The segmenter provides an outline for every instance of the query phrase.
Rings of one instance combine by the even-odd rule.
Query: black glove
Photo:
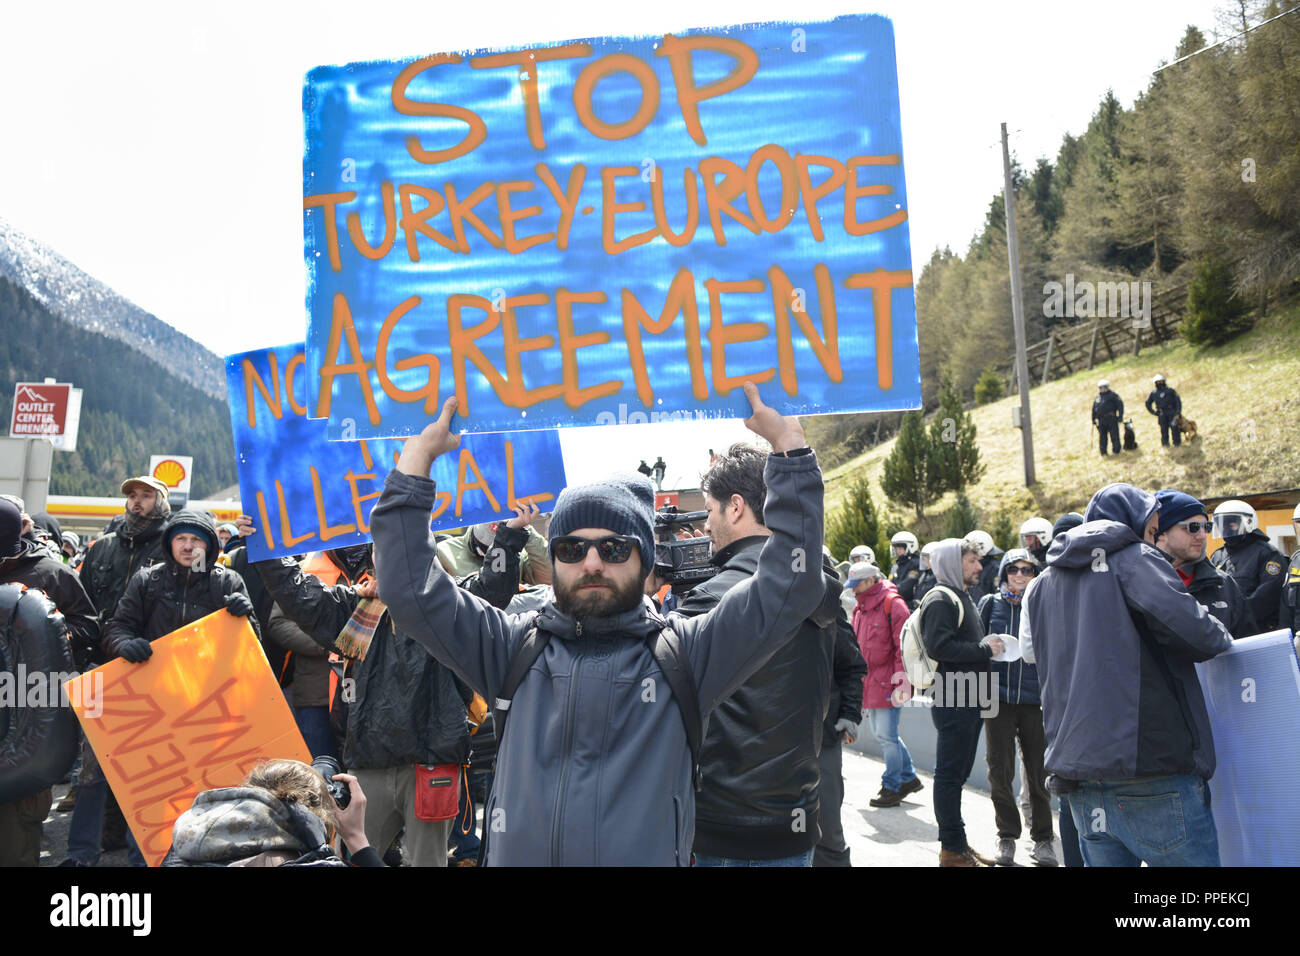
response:
[[[150,642],[143,638],[132,638],[121,642],[119,646],[119,654],[122,659],[132,663],[141,663],[149,659],[152,654],[152,647]]]
[[[250,599],[243,593],[236,592],[226,596],[225,601],[225,607],[231,614],[237,617],[246,617],[250,615],[254,612],[254,607]]]

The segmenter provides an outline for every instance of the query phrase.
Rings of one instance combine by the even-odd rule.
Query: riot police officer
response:
[[[1291,628],[1294,636],[1300,635],[1300,548],[1291,557],[1283,587],[1283,593],[1280,604],[1278,627]],[[1300,543],[1300,505],[1297,505],[1293,513],[1292,522],[1298,543]]]
[[[1103,380],[1098,383],[1098,395],[1092,408],[1092,423],[1099,430],[1100,440],[1100,451],[1103,456],[1107,455],[1107,438],[1110,438],[1112,451],[1117,454],[1121,452],[1120,433],[1119,427],[1124,414],[1124,403],[1118,395],[1110,390],[1108,381]]]
[[[1171,431],[1173,446],[1181,446],[1181,430],[1175,425],[1175,421],[1181,414],[1181,400],[1176,391],[1167,385],[1164,374],[1157,374],[1153,379],[1153,390],[1146,400],[1145,406],[1148,412],[1158,417],[1161,433],[1162,446],[1169,446]]]
[[[1041,567],[1045,563],[1047,550],[1053,539],[1053,531],[1052,526],[1044,517],[1034,517],[1024,521],[1019,530],[1019,535],[1021,547],[1029,551]]]
[[[895,585],[901,597],[908,602],[909,607],[915,608],[914,591],[920,576],[919,545],[916,536],[910,532],[900,531],[891,538],[891,547],[894,553],[895,561],[889,577]]]
[[[1212,517],[1213,533],[1224,541],[1224,545],[1212,554],[1210,560],[1215,567],[1231,575],[1246,595],[1261,633],[1278,628],[1279,610],[1286,558],[1258,528],[1256,511],[1247,503],[1239,500],[1228,500],[1217,506]]]

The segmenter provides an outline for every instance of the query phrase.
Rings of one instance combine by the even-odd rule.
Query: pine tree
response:
[[[894,448],[883,464],[882,490],[891,501],[913,508],[918,519],[924,517],[924,508],[939,498],[943,492],[935,486],[935,449],[923,425],[921,413],[915,411],[905,414]]]
[[[996,546],[1004,551],[1009,550],[1018,545],[1017,527],[1012,521],[1011,517],[1005,512],[1000,512],[989,529],[990,535],[993,539]]]
[[[959,494],[954,506],[948,513],[945,531],[947,537],[962,538],[978,527],[978,517],[971,503],[965,494]]]
[[[853,548],[864,544],[872,548],[879,561],[888,561],[887,540],[882,551],[880,537],[880,519],[872,498],[868,481],[864,478],[858,478],[849,485],[844,502],[834,511],[826,522],[825,543],[835,557],[840,560],[846,559]]]
[[[1196,273],[1188,289],[1187,310],[1180,328],[1182,336],[1193,345],[1221,345],[1251,327],[1246,306],[1237,295],[1231,268],[1225,263],[1213,257],[1198,262]]]
[[[930,427],[930,442],[933,447],[933,463],[931,467],[931,483],[937,486],[940,494],[947,491],[964,492],[967,487],[979,481],[986,469],[981,463],[973,418],[964,409],[960,393],[951,380],[945,378],[940,384],[940,406]]]
[[[974,394],[977,405],[981,405],[996,401],[1004,397],[1006,393],[1006,384],[1002,377],[998,374],[993,366],[989,365],[985,368],[975,386]]]

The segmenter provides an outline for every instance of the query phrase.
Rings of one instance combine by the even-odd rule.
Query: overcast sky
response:
[[[1064,132],[1081,133],[1108,86],[1126,106],[1149,84],[1151,70],[1171,54],[1189,22],[1211,35],[1217,25],[1213,0],[1096,0],[1088,4],[1056,2],[851,2],[768,0],[599,4],[376,2],[232,2],[191,7],[172,3],[21,3],[6,6],[0,43],[0,216],[159,317],[221,354],[302,340],[306,321],[303,257],[301,87],[304,73],[314,65],[609,35],[641,35],[743,22],[825,18],[845,13],[879,12],[895,23],[914,270],[917,274],[936,246],[964,252],[1002,178],[998,123],[1007,121],[1021,164],[1054,157]],[[733,424],[674,427],[671,446],[661,426],[640,426],[645,456],[666,455],[672,480],[679,464],[702,469],[705,445],[717,447],[744,430]]]

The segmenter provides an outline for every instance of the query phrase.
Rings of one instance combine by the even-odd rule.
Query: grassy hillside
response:
[[[1082,511],[1094,491],[1110,482],[1125,481],[1150,490],[1173,486],[1202,498],[1258,492],[1300,486],[1300,301],[1294,299],[1284,309],[1258,322],[1253,331],[1218,349],[1195,349],[1179,339],[1030,390],[1037,478],[1034,488],[1024,487],[1020,431],[1011,426],[1011,410],[1019,398],[1011,397],[973,410],[986,476],[968,492],[985,528],[1001,512],[1017,523],[1038,513],[1051,519],[1068,510]],[[1090,417],[1097,381],[1105,377],[1124,401],[1126,417],[1133,419],[1139,449],[1102,459]],[[1199,425],[1199,438],[1178,448],[1161,448],[1157,420],[1142,407],[1156,372],[1163,372],[1182,398],[1184,413]],[[892,439],[827,473],[827,511],[839,505],[849,480],[865,473],[878,504],[887,502],[880,490],[881,465],[894,446]],[[929,510],[920,532],[936,534],[954,497],[950,495]],[[915,524],[914,515],[890,504],[889,508],[909,527]]]

